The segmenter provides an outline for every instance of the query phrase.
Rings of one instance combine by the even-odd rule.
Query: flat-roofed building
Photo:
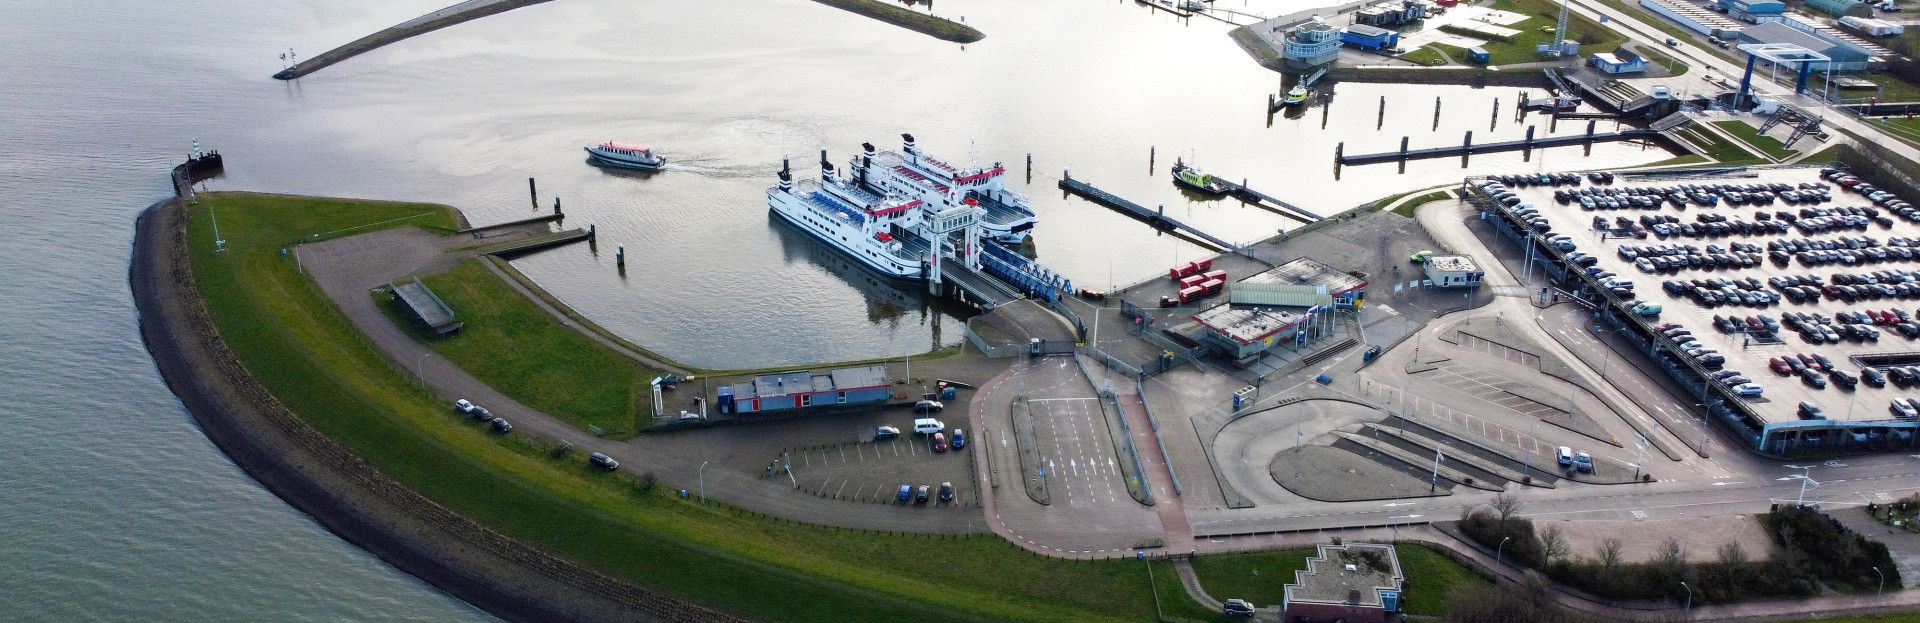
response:
[[[1339,621],[1350,623],[1384,623],[1400,610],[1400,595],[1405,579],[1393,547],[1385,544],[1351,543],[1341,545],[1319,544],[1315,557],[1307,559],[1307,568],[1295,572],[1295,581],[1284,586],[1283,612],[1285,620],[1294,623],[1328,623]]]
[[[1481,283],[1485,274],[1470,257],[1451,255],[1449,256],[1431,256],[1424,262],[1424,270],[1426,278],[1432,281],[1434,287],[1478,287]]]

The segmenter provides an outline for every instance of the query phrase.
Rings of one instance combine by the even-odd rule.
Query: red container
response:
[[[1203,275],[1189,275],[1179,280],[1179,287],[1183,289],[1190,287],[1200,286],[1208,279]]]
[[[1211,265],[1212,259],[1208,258],[1194,263],[1196,273],[1197,272],[1203,272],[1211,270]]]
[[[1186,303],[1204,296],[1204,288],[1196,286],[1184,288],[1179,292],[1179,298],[1181,302]]]
[[[1219,280],[1223,281],[1226,279],[1227,275],[1226,271],[1222,270],[1214,270],[1204,273],[1203,277],[1208,280]]]
[[[1223,288],[1225,281],[1216,279],[1203,282],[1201,286],[1207,294],[1211,295],[1219,292]]]
[[[1181,269],[1176,267],[1177,268],[1169,268],[1169,278],[1176,281],[1182,278],[1183,276],[1180,272]]]

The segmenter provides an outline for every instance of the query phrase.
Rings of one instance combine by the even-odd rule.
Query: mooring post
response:
[[[1033,167],[1033,158],[1030,152],[1026,154],[1026,173],[1028,178],[1031,178]]]
[[[1494,130],[1497,126],[1499,103],[1499,99],[1495,97],[1492,107],[1489,131]]]
[[[1463,143],[1463,154],[1471,154],[1472,140],[1472,131],[1466,131]]]
[[[1402,140],[1401,140],[1399,149],[1400,159],[1405,160],[1409,147],[1409,137],[1403,136]]]
[[[1335,162],[1336,166],[1344,162],[1344,158],[1343,154],[1344,150],[1344,142],[1340,142],[1336,144]]]
[[[1268,100],[1267,113],[1270,115],[1274,113],[1278,108],[1276,95],[1272,93],[1268,93]]]
[[[1384,110],[1386,102],[1386,98],[1383,94],[1379,99],[1379,106],[1377,116],[1376,130],[1382,128],[1384,124]]]
[[[1435,103],[1435,107],[1433,117],[1433,129],[1437,131],[1440,120],[1442,102],[1441,97],[1436,96]]]
[[[1550,112],[1549,134],[1557,131],[1558,110]]]
[[[529,177],[528,180],[530,196],[530,200],[534,208],[538,209],[538,204],[536,182],[534,177]]]
[[[617,270],[624,274],[625,270],[624,243],[616,246],[616,262]]]
[[[1150,170],[1157,160],[1156,147],[1150,145]]]
[[[562,210],[560,197],[556,196],[555,202],[553,208],[553,213],[556,215],[563,215]]]
[[[1530,150],[1533,146],[1535,134],[1535,126],[1529,125],[1526,130],[1525,139],[1526,148]]]
[[[1586,142],[1590,144],[1593,140],[1597,121],[1590,119],[1586,129]]]
[[[589,232],[588,237],[590,241],[597,239],[597,225],[589,223]]]

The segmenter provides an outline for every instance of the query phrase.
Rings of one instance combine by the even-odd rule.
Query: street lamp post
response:
[[[1875,572],[1879,579],[1879,583],[1876,596],[1884,596],[1884,582],[1885,580],[1884,575],[1880,569],[1876,566],[1871,568]]]
[[[704,484],[704,469],[707,465],[709,461],[703,461],[698,470],[698,485],[701,501],[705,503]]]
[[[431,352],[422,352],[416,360],[416,377],[421,379],[424,381],[423,369],[424,359],[432,354]]]
[[[1683,610],[1684,610],[1690,613],[1691,601],[1691,588],[1683,581],[1679,583],[1687,592]]]
[[[1502,540],[1498,545],[1496,551],[1496,564],[1502,562],[1504,544],[1512,537],[1508,536],[1503,538]]]

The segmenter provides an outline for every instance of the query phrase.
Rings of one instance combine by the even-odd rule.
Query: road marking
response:
[[[1636,509],[1629,512],[1635,520],[1643,520],[1648,518],[1647,511]]]

